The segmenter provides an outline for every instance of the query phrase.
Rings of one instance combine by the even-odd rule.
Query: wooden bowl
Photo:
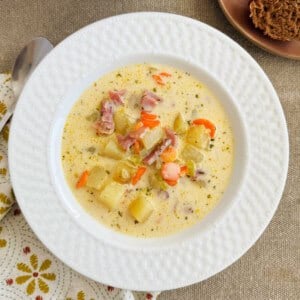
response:
[[[231,24],[243,34],[250,40],[258,46],[271,53],[288,58],[293,59],[300,60],[300,41],[292,41],[288,42],[275,40],[263,34],[261,30],[255,28],[250,17],[249,0],[219,0],[219,4],[225,15]]]

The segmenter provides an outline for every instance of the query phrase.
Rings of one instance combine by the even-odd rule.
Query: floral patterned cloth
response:
[[[158,293],[136,293],[131,291],[123,290],[101,284],[91,280],[79,274],[66,266],[48,251],[36,237],[24,219],[20,210],[15,202],[14,196],[11,188],[7,166],[7,145],[9,130],[9,126],[6,126],[0,135],[0,299],[13,299],[19,300],[24,299],[47,300],[45,299],[86,300],[98,299],[105,300],[129,300],[156,299]],[[10,74],[0,74],[0,118],[6,111],[8,106],[13,100],[13,96],[10,84]]]

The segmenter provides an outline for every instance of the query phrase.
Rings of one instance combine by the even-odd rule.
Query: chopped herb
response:
[[[205,105],[201,103],[200,106],[203,107]]]
[[[138,224],[139,223],[136,219],[134,222],[134,224]]]
[[[212,144],[210,144],[210,148],[213,148],[215,146]]]
[[[207,198],[211,198],[211,194],[209,194],[208,193]]]
[[[109,170],[105,170],[105,171],[109,176],[110,172]]]
[[[191,124],[191,120],[189,120],[186,122],[190,125]]]
[[[121,218],[123,216],[122,212],[118,211],[118,214]]]
[[[117,72],[116,77],[122,77],[122,76],[119,72],[118,74]]]
[[[188,220],[188,218],[189,217],[185,216],[185,220]]]
[[[153,90],[153,92],[157,92],[157,89],[155,87],[151,90]]]
[[[215,139],[211,139],[211,141],[215,141]]]
[[[197,94],[194,96],[197,98],[199,98],[199,95]]]
[[[96,149],[94,146],[92,146],[88,148],[87,147],[87,151],[91,153],[93,153],[97,150]]]
[[[137,80],[135,80],[135,83],[138,84],[140,82]]]

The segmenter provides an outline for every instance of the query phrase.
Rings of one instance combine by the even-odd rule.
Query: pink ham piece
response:
[[[194,181],[203,181],[205,178],[205,172],[203,170],[199,169],[198,168],[195,172],[195,175],[191,178],[193,182]]]
[[[127,91],[124,89],[122,90],[118,90],[120,91],[115,90],[113,91],[109,91],[109,95],[110,99],[115,103],[113,104],[119,105],[123,105],[124,103],[124,97]]]
[[[138,139],[142,137],[143,137],[143,136],[147,129],[148,128],[143,126],[141,127],[140,128],[129,133],[128,136],[130,136],[132,138]]]
[[[131,137],[128,135],[125,136],[119,135],[118,134],[117,138],[119,145],[120,143],[121,148],[122,148],[127,151],[131,146],[135,143],[136,139]]]
[[[159,197],[163,200],[167,200],[170,196],[168,192],[163,190],[159,190],[157,194],[158,194]]]
[[[168,128],[165,128],[165,132],[168,139],[169,138],[172,142],[172,146],[176,147],[177,145],[178,140],[176,135],[175,132]]]
[[[159,157],[164,150],[171,145],[172,141],[169,139],[164,139],[161,143],[157,145],[155,149],[148,154],[143,160],[144,163],[148,165],[150,165],[154,163]]]
[[[146,111],[151,112],[157,104],[158,102],[162,101],[162,99],[153,93],[149,91],[146,90],[143,94],[142,98],[141,99],[141,106],[144,111]]]
[[[108,135],[113,133],[115,128],[115,126],[113,118],[114,107],[113,103],[109,100],[105,100],[102,104],[100,112],[100,119],[96,121],[93,125],[93,128],[97,129],[96,130],[96,134],[98,135],[103,134]]]
[[[142,137],[147,129],[146,127],[143,127],[131,132],[124,136],[120,135],[117,138],[120,145],[123,149],[127,151],[138,139]]]

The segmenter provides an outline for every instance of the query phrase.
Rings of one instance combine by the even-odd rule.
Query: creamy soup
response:
[[[229,182],[232,171],[234,151],[232,129],[223,107],[206,86],[188,73],[168,66],[155,64],[137,64],[121,68],[102,77],[84,92],[75,104],[66,120],[62,140],[62,163],[66,180],[76,199],[85,210],[96,219],[110,228],[123,233],[139,237],[154,237],[168,235],[182,230],[200,221],[215,207],[222,196]]]

